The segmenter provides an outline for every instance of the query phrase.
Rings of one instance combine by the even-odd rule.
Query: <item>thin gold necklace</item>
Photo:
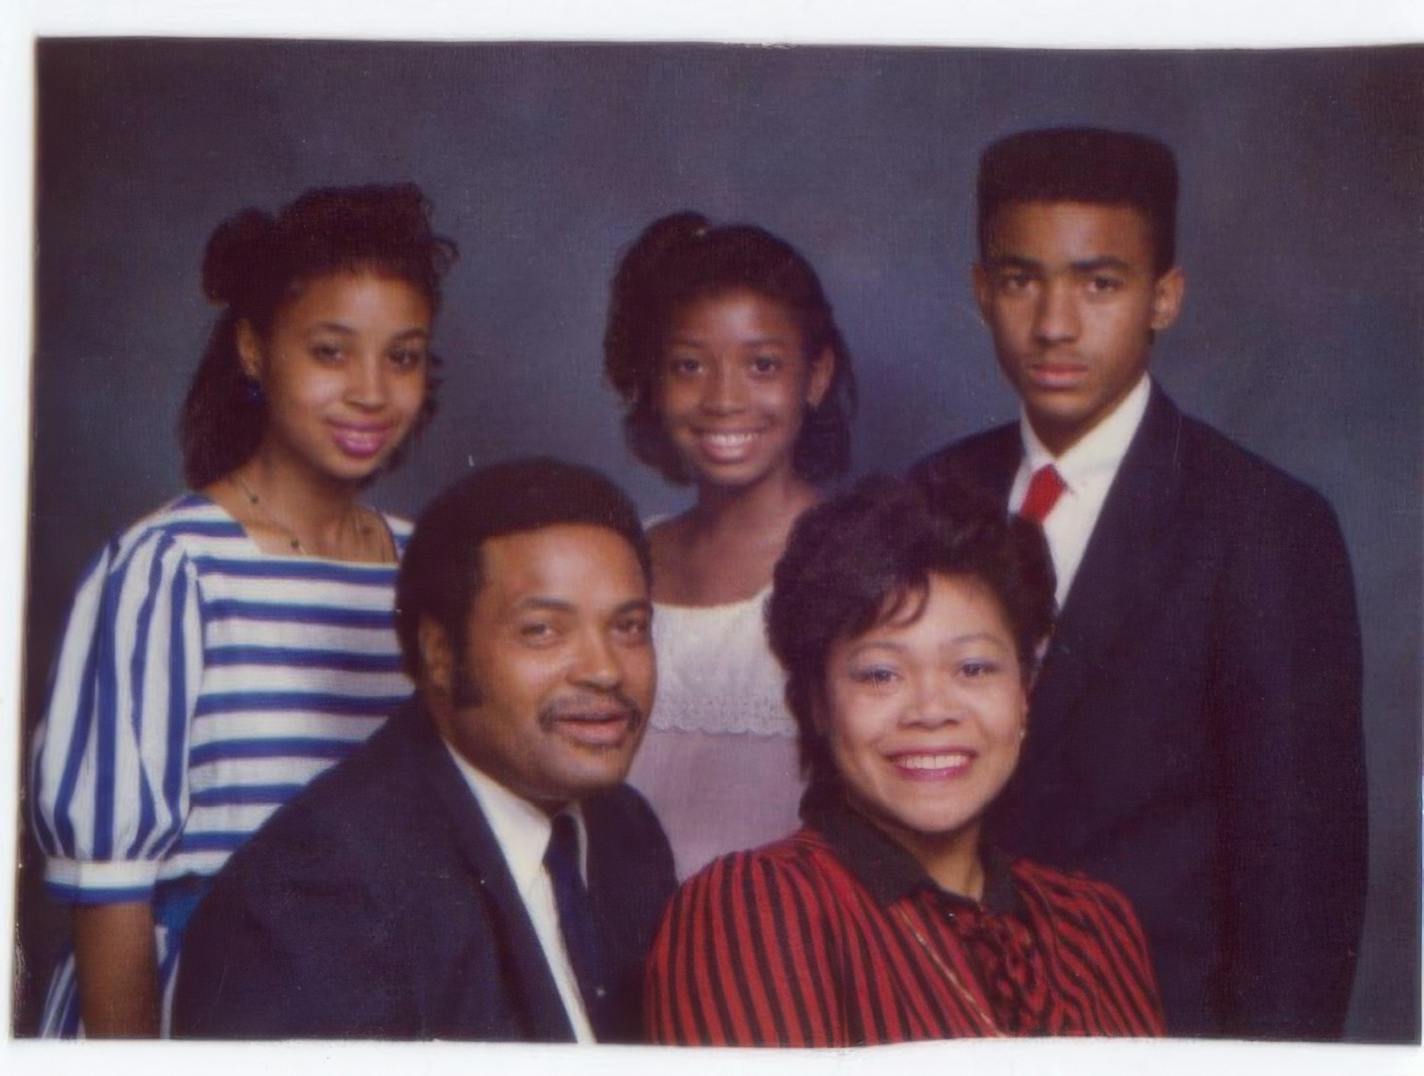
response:
[[[1008,1037],[998,1026],[993,1017],[987,1012],[949,964],[945,962],[909,916],[903,907],[895,906],[894,910],[921,947],[964,1002],[977,1016],[987,1030],[988,1037]]]
[[[250,504],[270,524],[286,537],[292,550],[300,555],[310,555],[293,529],[278,520],[262,501],[256,492],[245,482],[237,471],[232,471],[229,476]],[[356,518],[353,526],[363,542],[369,539],[372,530],[371,525]],[[388,562],[394,559],[388,546],[390,542],[383,542],[382,561]],[[349,516],[358,517],[364,511],[361,505],[353,505]]]
[[[288,538],[292,551],[307,556],[307,551],[294,531],[277,519],[256,494],[241,477],[237,471],[232,471],[229,476],[245,497],[250,505],[270,524]]]

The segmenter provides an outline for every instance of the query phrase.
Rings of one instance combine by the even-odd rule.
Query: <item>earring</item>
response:
[[[264,393],[261,382],[249,376],[244,378],[243,396],[246,403],[253,406],[260,405],[264,399]]]

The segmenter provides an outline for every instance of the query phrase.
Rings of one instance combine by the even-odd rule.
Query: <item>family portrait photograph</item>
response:
[[[5,139],[8,471],[0,634],[9,970],[6,1062],[27,1073],[160,1066],[571,1071],[957,1065],[997,1072],[1193,1071],[1278,1064],[1299,1073],[1405,1072],[1421,1042],[1421,631],[1424,609],[1424,18],[1386,0],[1236,23],[1215,3],[970,6],[732,3],[724,9],[544,2],[496,13],[441,5],[142,3],[123,15],[69,0],[4,27]]]

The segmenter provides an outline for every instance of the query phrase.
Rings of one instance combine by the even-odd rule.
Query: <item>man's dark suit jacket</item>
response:
[[[492,831],[466,783],[422,709],[414,702],[391,718],[358,752],[308,786],[228,861],[185,932],[174,1012],[174,1032],[181,1036],[249,1038],[287,1037],[573,1041],[573,1032],[531,923]],[[618,996],[622,1041],[638,1040],[643,962],[661,912],[676,885],[671,854],[660,825],[638,793],[622,786],[583,801],[589,890]]]
[[[1349,560],[1332,510],[1320,495],[1181,412],[1154,386],[1149,408],[1114,481],[1067,599],[1034,690],[1022,763],[990,820],[997,839],[1020,855],[1110,881],[1131,897],[1148,933],[1171,1034],[1313,1039],[1339,1036],[1351,986],[1365,890],[1366,810],[1362,749],[1360,640]],[[979,485],[1006,502],[1023,451],[1017,424],[970,437],[920,462],[913,476],[932,485],[947,477]]]

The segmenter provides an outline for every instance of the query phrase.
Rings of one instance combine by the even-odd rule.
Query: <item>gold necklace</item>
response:
[[[261,501],[258,496],[241,477],[236,470],[228,475],[245,497],[250,505],[270,524],[288,538],[292,550],[303,555],[308,554],[299,538],[293,530],[279,521]]]
[[[292,550],[300,555],[310,555],[293,529],[281,522],[266,506],[255,491],[245,482],[237,471],[232,471],[229,476],[252,507],[272,526],[286,537]],[[365,510],[361,505],[353,505],[348,517],[355,520],[352,525],[363,543],[368,542],[372,529],[371,524],[361,521],[359,517]],[[391,562],[395,559],[389,538],[382,542],[381,562]]]
[[[927,955],[947,980],[961,999],[978,1017],[987,1030],[988,1037],[1008,1037],[998,1026],[995,1020],[983,1007],[975,996],[965,985],[951,966],[945,962],[918,928],[903,907],[897,905],[893,909]]]

